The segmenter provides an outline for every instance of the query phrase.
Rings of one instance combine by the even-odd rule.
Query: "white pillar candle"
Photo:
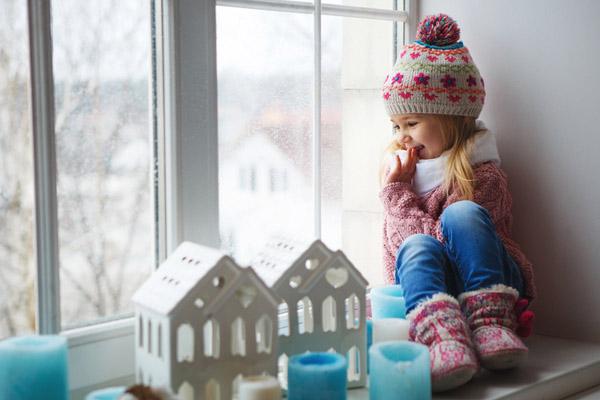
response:
[[[266,375],[268,376],[256,376],[244,377],[240,383],[239,388],[239,400],[281,400],[281,388],[279,382],[275,377]]]
[[[373,320],[372,325],[373,344],[386,341],[392,341],[409,340],[409,326],[410,324],[408,320],[399,318],[385,318],[381,319]]]

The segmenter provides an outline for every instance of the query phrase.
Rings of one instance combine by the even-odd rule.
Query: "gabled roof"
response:
[[[184,242],[172,253],[133,295],[132,300],[135,304],[145,307],[165,315],[169,315],[186,296],[207,274],[213,267],[222,262],[233,261],[221,251],[190,242]]]
[[[309,240],[288,235],[282,234],[278,234],[265,246],[257,256],[252,259],[250,266],[255,270],[257,274],[265,283],[269,287],[273,287],[287,275],[293,273],[290,269],[294,263],[304,255],[318,248],[324,249],[326,253],[333,253],[319,240]]]

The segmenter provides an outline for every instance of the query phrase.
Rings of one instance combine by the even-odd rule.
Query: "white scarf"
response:
[[[420,198],[425,196],[431,192],[443,182],[443,174],[450,151],[448,150],[439,157],[434,159],[418,160],[415,173],[412,184],[413,192]],[[494,135],[487,129],[482,121],[476,120],[476,131],[483,131],[476,136],[473,148],[470,155],[472,165],[484,162],[492,161],[499,166],[500,160]],[[393,169],[394,163],[394,154],[400,155],[403,164],[407,157],[407,150],[398,150],[392,155],[391,166]]]

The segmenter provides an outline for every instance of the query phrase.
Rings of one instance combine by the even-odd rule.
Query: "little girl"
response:
[[[416,41],[405,45],[383,88],[385,106],[396,131],[395,137],[386,154],[393,154],[393,162],[382,170],[382,188],[379,195],[384,207],[383,243],[384,249],[384,272],[386,284],[400,284],[404,292],[411,339],[429,346],[431,361],[432,389],[437,392],[452,389],[469,381],[482,367],[495,370],[515,367],[527,359],[528,349],[519,338],[530,334],[534,314],[524,309],[536,296],[531,265],[510,237],[512,218],[510,211],[512,202],[504,172],[499,168],[500,162],[494,137],[477,118],[483,106],[485,95],[484,82],[467,49],[460,40],[460,29],[450,17],[441,14],[426,17],[419,27]]]

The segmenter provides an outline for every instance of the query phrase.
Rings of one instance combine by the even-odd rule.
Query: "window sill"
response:
[[[87,393],[93,390],[105,387],[122,385],[127,386],[134,382],[135,361],[134,318],[125,318],[96,325],[68,330],[62,333],[68,339],[68,352],[70,395],[71,400],[83,399]]]
[[[432,396],[433,400],[440,399],[533,399],[564,399],[569,396],[600,384],[600,344],[583,342],[538,335],[534,335],[525,341],[530,350],[530,356],[526,364],[515,370],[498,373],[483,370],[472,382],[456,390]],[[349,391],[348,400],[368,400],[368,388]]]
[[[539,335],[534,335],[525,342],[530,349],[530,357],[525,365],[515,370],[499,373],[483,371],[470,383],[454,391],[437,395],[432,399],[463,399],[467,398],[488,399],[562,399],[600,384],[600,344],[584,342]],[[82,328],[66,332],[69,343],[69,355],[71,396],[73,400],[83,399],[90,391],[103,387],[123,385],[130,385],[134,380],[134,327],[132,317],[92,327]],[[369,400],[368,388],[348,390],[348,400]]]

